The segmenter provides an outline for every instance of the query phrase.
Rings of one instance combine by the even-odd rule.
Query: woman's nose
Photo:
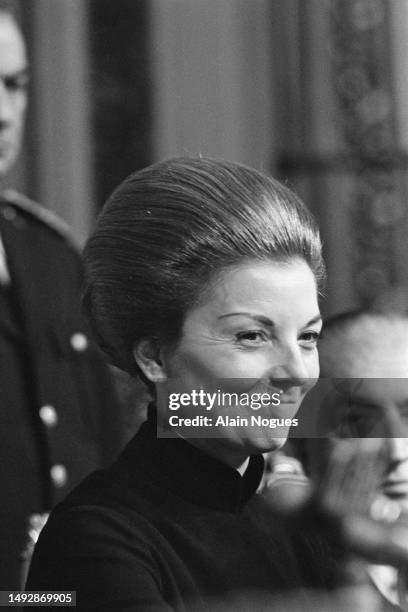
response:
[[[304,358],[299,347],[286,346],[281,348],[277,356],[276,352],[274,356],[274,364],[269,373],[276,379],[280,379],[284,382],[286,380],[290,380],[292,384],[301,384],[308,376],[308,370],[305,363]]]
[[[389,458],[392,463],[399,463],[408,460],[408,438],[404,438],[400,437],[396,438],[390,437],[386,439],[387,450]]]

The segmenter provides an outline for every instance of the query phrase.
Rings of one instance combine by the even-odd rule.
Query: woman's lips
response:
[[[395,479],[387,479],[382,486],[382,492],[386,495],[390,497],[399,497],[408,495],[408,480],[404,479],[397,480]]]

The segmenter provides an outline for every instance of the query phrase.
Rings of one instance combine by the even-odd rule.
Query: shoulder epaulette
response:
[[[54,213],[22,194],[12,189],[7,189],[1,192],[1,197],[11,204],[14,205],[21,210],[31,215],[36,219],[41,222],[49,228],[53,230],[61,236],[72,246],[77,250],[81,247],[73,235],[73,233],[68,224]]]

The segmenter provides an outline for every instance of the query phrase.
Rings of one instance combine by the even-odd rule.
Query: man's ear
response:
[[[133,354],[137,364],[148,380],[154,383],[166,382],[167,376],[164,364],[161,355],[161,351],[157,341],[155,339],[145,338],[138,341],[133,348]]]

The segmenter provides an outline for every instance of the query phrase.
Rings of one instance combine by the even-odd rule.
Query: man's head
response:
[[[389,453],[389,469],[383,485],[383,493],[390,497],[399,499],[408,505],[408,318],[396,315],[388,315],[366,312],[355,312],[338,316],[328,320],[324,328],[319,349],[322,377],[336,379],[332,382],[337,389],[335,402],[331,409],[343,411],[350,429],[349,435],[359,436],[384,437]]]
[[[12,167],[20,151],[24,125],[24,121],[27,102],[27,60],[25,44],[20,30],[12,14],[0,4],[0,180]]]
[[[322,377],[347,378],[401,378],[408,377],[408,317],[395,314],[389,315],[367,311],[357,311],[346,313],[329,318],[325,322],[319,345]]]

